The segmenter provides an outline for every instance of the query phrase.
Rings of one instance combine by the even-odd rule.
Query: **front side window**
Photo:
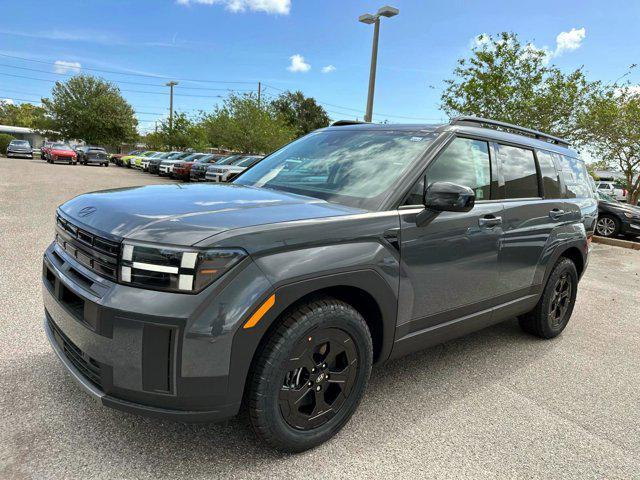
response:
[[[527,198],[533,198],[540,196],[538,185],[538,178],[533,151],[522,148],[504,145],[498,145],[498,160],[501,167],[504,180],[504,197],[508,199]]]
[[[456,138],[434,161],[427,170],[426,175],[427,185],[436,182],[449,182],[469,187],[474,190],[477,200],[485,200],[490,199],[491,171],[488,142],[463,138]]]
[[[282,148],[239,176],[235,183],[251,186],[271,188],[309,196],[357,207],[376,209],[389,193],[394,184],[420,157],[438,134],[425,130],[392,130],[337,128],[312,133]]]

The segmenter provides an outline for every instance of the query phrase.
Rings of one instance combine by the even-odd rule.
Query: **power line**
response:
[[[0,66],[10,68],[52,75],[71,77],[75,75],[71,73],[51,72],[44,70],[30,68],[4,64],[0,64]],[[181,89],[214,91],[230,91],[249,92],[254,90],[238,90],[226,88],[197,87],[196,87],[181,86]],[[163,87],[163,84],[157,84],[141,82],[134,82],[122,80],[109,80],[114,83],[156,87]]]
[[[28,103],[34,105],[42,105],[42,102],[37,102],[37,101],[20,98],[14,97],[6,97],[9,99],[13,101],[17,101],[23,103]],[[167,115],[167,112],[145,112],[134,110],[134,113],[138,115],[155,115],[153,116],[162,115]],[[3,99],[0,99],[0,103],[2,103]]]
[[[19,78],[27,79],[31,80],[42,81],[50,83],[56,83],[56,80],[45,79],[21,75],[11,74],[0,72],[0,75]],[[121,92],[147,94],[164,95],[169,95],[169,92],[157,92],[123,89],[119,89]],[[221,95],[205,95],[183,94],[175,94],[175,96],[185,97],[202,98],[225,98]]]
[[[92,71],[115,74],[127,76],[133,76],[160,79],[171,79],[172,77],[161,75],[127,72],[114,70],[100,69],[88,67],[78,67],[79,70],[83,70]],[[255,81],[228,81],[204,79],[196,79],[182,78],[178,81],[198,82],[205,83],[243,84],[255,84]],[[25,61],[50,65],[61,65],[53,62],[31,59],[23,57],[0,53],[0,56]]]

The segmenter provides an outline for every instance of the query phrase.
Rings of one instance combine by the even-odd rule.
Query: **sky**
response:
[[[285,90],[300,90],[321,102],[332,119],[362,119],[366,105],[373,26],[357,22],[360,14],[376,12],[385,3],[366,0],[163,0],[108,1],[58,0],[54,2],[6,0],[3,4],[3,21],[0,25],[0,99],[37,103],[41,97],[49,96],[53,82],[79,72],[96,74],[115,83],[135,109],[142,131],[147,131],[168,114],[168,88],[162,85],[171,79],[180,82],[175,88],[174,109],[191,114],[214,108],[231,89],[238,92],[257,91],[260,81],[264,97],[270,99]],[[388,0],[401,11],[395,18],[382,18],[373,121],[436,123],[447,120],[439,105],[445,79],[450,78],[458,59],[469,55],[472,44],[482,35],[510,31],[548,52],[549,60],[566,72],[583,66],[589,79],[610,82],[625,74],[633,63],[640,63],[640,1],[522,1],[472,0]],[[640,85],[640,68],[623,78],[634,85]]]

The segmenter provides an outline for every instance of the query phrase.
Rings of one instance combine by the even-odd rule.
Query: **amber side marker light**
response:
[[[273,294],[255,311],[248,321],[244,324],[243,329],[248,329],[254,327],[262,318],[273,306],[275,303],[275,294]]]

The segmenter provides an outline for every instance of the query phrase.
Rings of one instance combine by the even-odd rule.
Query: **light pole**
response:
[[[172,132],[173,112],[173,90],[174,86],[178,85],[178,82],[172,81],[169,82],[164,85],[170,87],[170,105],[169,126],[169,131]]]
[[[373,101],[375,86],[375,80],[377,61],[378,41],[379,37],[380,17],[393,17],[399,13],[399,9],[389,6],[385,6],[380,8],[376,14],[364,14],[359,17],[359,21],[366,24],[374,24],[374,31],[371,61],[369,83],[366,111],[364,119],[367,123],[372,121]]]

